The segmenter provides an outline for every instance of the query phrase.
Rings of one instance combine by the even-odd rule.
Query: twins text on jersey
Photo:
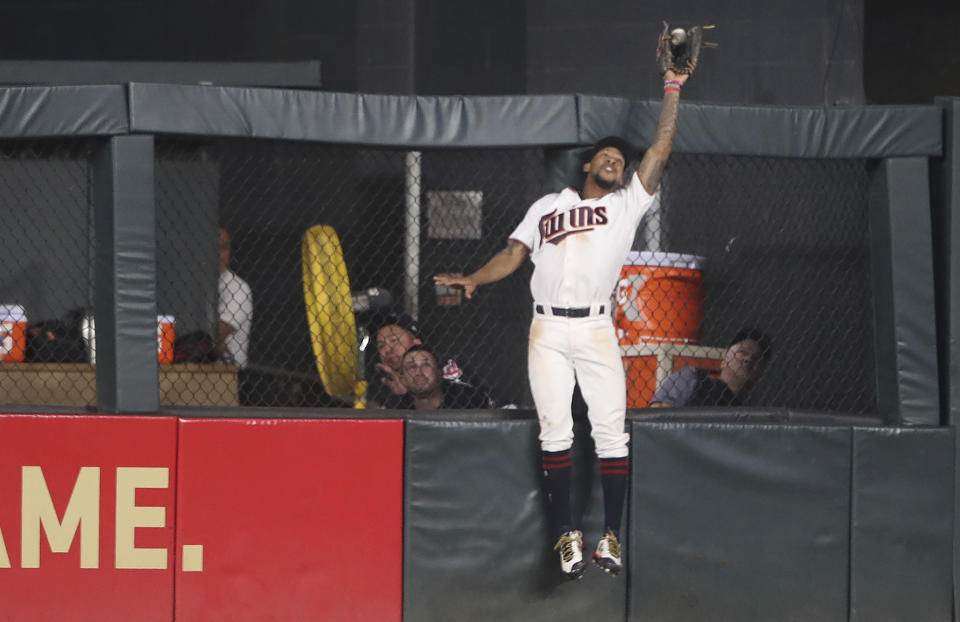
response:
[[[545,243],[557,245],[569,236],[594,230],[597,227],[608,225],[605,206],[577,206],[566,212],[558,213],[556,209],[540,218],[539,229],[541,246]]]

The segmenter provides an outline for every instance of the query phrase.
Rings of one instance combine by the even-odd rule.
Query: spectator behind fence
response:
[[[407,393],[399,398],[399,408],[423,410],[495,408],[495,404],[486,391],[464,382],[444,379],[436,356],[428,347],[422,344],[412,346],[402,357],[402,381],[407,388]]]
[[[402,358],[410,348],[423,343],[419,336],[419,328],[417,322],[407,314],[389,315],[378,331],[376,337],[379,360],[375,366],[380,375],[380,382],[371,387],[372,395],[371,400],[384,408],[406,408],[401,399],[408,391],[403,379]],[[437,360],[447,360],[442,368],[442,378],[451,381],[458,381],[462,379],[462,370],[454,359],[436,356]]]
[[[253,312],[253,303],[251,289],[245,281],[229,269],[231,253],[231,236],[225,229],[219,228],[218,327],[217,351],[220,359],[229,364],[234,364],[241,368],[246,367],[248,360],[248,350]]]
[[[752,328],[745,328],[738,332],[731,341],[722,361],[719,377],[711,376],[708,370],[691,366],[683,368],[666,379],[651,400],[649,407],[714,406],[742,406],[744,393],[758,378],[771,354],[770,340],[763,332]]]

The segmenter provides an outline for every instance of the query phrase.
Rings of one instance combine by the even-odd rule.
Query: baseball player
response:
[[[637,155],[629,143],[617,137],[606,137],[594,145],[583,168],[586,178],[580,191],[570,188],[537,199],[510,237],[505,248],[480,269],[466,276],[440,274],[433,277],[437,284],[462,287],[467,298],[480,286],[506,278],[529,256],[536,265],[530,283],[534,310],[528,345],[529,381],[539,420],[544,486],[552,521],[558,532],[555,550],[559,551],[562,571],[573,580],[581,577],[585,569],[583,535],[573,522],[570,505],[571,449],[574,436],[570,404],[575,382],[579,382],[587,406],[600,467],[605,510],[605,529],[592,558],[606,573],[619,574],[622,565],[619,532],[628,478],[628,436],[625,432],[625,377],[617,339],[610,315],[610,299],[640,221],[653,204],[676,133],[680,89],[689,76],[669,69],[664,72],[664,97],[655,137],[634,174],[624,177],[625,169]]]

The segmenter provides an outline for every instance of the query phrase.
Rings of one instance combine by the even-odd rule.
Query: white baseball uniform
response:
[[[543,451],[561,451],[571,448],[573,440],[571,403],[575,380],[579,382],[586,403],[597,453],[600,458],[624,457],[628,454],[628,436],[624,430],[626,403],[625,377],[618,342],[610,314],[611,295],[620,277],[621,269],[642,218],[657,201],[657,194],[649,195],[635,173],[624,187],[599,199],[582,199],[577,191],[570,188],[544,196],[531,206],[523,220],[509,237],[528,247],[535,266],[530,285],[534,301],[534,314],[530,332],[528,351],[529,380],[540,423],[540,440]]]

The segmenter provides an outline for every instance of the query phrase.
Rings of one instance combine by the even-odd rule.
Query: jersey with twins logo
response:
[[[657,202],[657,193],[649,195],[636,175],[632,175],[627,185],[598,199],[582,199],[577,191],[570,188],[544,196],[533,204],[509,238],[524,244],[530,251],[535,267],[530,286],[534,301],[569,307],[578,307],[608,300],[618,281],[623,264],[642,218]]]

